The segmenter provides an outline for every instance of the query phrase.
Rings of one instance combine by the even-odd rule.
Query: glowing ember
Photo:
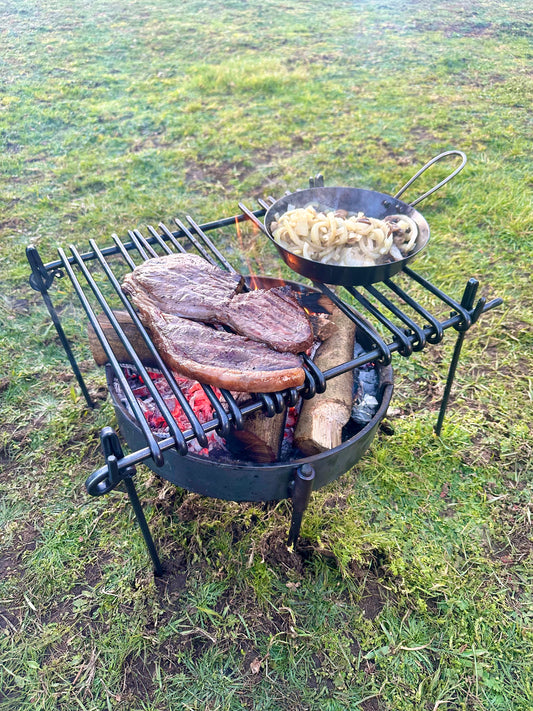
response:
[[[154,433],[160,436],[165,436],[169,434],[169,428],[157,405],[153,399],[141,376],[131,367],[124,366],[123,369],[133,394],[136,398],[150,427]],[[213,419],[214,410],[202,386],[196,381],[174,374],[175,380],[201,424],[208,422]],[[185,431],[191,428],[190,422],[164,376],[158,372],[147,369],[149,376],[168,407],[181,430]],[[188,442],[189,451],[207,456],[212,446],[225,446],[224,440],[213,431],[207,434],[209,442],[209,448],[201,448],[195,439]],[[220,400],[221,396],[219,389],[213,388],[215,394]]]

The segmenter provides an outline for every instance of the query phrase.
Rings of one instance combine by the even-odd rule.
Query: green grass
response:
[[[473,3],[381,2],[223,2],[8,0],[1,6],[0,165],[0,363],[0,709],[7,711],[198,710],[529,711],[533,706],[533,628],[531,508],[532,345],[531,238],[531,15],[527,2],[485,0]],[[468,332],[451,405],[440,439],[432,434],[454,337],[407,360],[394,358],[396,385],[387,424],[356,468],[314,495],[302,526],[303,546],[290,554],[285,546],[290,504],[251,505],[207,499],[162,483],[142,466],[135,479],[168,573],[156,581],[125,495],[118,491],[101,499],[88,498],[83,481],[102,464],[98,432],[115,421],[102,372],[91,364],[84,321],[65,279],[55,281],[52,294],[98,407],[86,409],[41,299],[29,286],[24,246],[35,243],[45,259],[56,259],[56,246],[87,248],[89,237],[108,244],[111,234],[191,214],[201,222],[238,211],[237,203],[305,186],[309,176],[323,171],[327,185],[346,184],[393,193],[432,156],[451,147],[465,150],[470,162],[458,177],[419,207],[433,228],[431,242],[416,263],[417,270],[459,299],[468,277],[480,279],[482,295],[506,302]],[[259,236],[247,231],[243,247],[228,227],[223,248],[236,265],[244,252],[256,269],[289,275]],[[446,175],[448,164],[437,165],[405,194],[412,200]]]

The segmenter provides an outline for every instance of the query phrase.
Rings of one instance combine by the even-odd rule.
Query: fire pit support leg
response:
[[[53,282],[55,277],[62,277],[62,272],[58,269],[48,272],[43,263],[37,250],[34,246],[29,246],[26,250],[26,254],[32,270],[32,273],[29,279],[30,285],[33,289],[41,293],[42,297],[75,376],[88,406],[93,409],[95,405],[90,395],[66,335],[63,329],[60,318],[50,298],[48,291]]]
[[[304,464],[296,470],[295,478],[291,496],[293,505],[293,509],[287,545],[290,546],[295,546],[298,539],[302,523],[303,515],[308,505],[313,487],[315,476],[315,470],[310,464]]]

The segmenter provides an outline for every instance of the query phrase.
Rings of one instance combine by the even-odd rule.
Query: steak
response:
[[[223,322],[235,331],[256,341],[265,343],[277,351],[298,353],[309,349],[313,342],[313,334],[310,321],[306,313],[293,296],[286,292],[284,288],[277,287],[269,290],[258,290],[237,294],[231,299],[227,307]]]
[[[243,286],[243,278],[212,265],[200,256],[180,253],[151,259],[138,266],[123,279],[122,287],[138,308],[141,300],[165,313],[208,323],[219,323],[228,326],[241,335],[265,344],[278,351],[298,353],[306,350],[312,345],[313,337],[311,325],[306,313],[296,300],[279,288],[241,293]]]
[[[228,304],[233,295],[242,289],[244,282],[242,276],[231,273],[211,264],[201,257],[193,254],[177,253],[147,260],[124,278],[122,288],[130,296],[136,306],[138,296],[148,295],[153,306],[165,312],[192,319],[208,322],[216,322],[220,311]]]
[[[286,388],[296,387],[304,383],[305,375],[300,357],[291,353],[281,353],[274,351],[264,344],[255,342],[242,336],[213,328],[205,324],[163,312],[154,306],[151,299],[137,295],[137,303],[143,322],[148,329],[159,352],[168,367],[187,377],[200,382],[235,391],[263,393],[280,391]]]

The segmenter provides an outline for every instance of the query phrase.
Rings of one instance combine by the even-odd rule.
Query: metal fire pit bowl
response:
[[[274,501],[291,497],[296,471],[309,464],[315,472],[313,489],[318,489],[333,481],[349,470],[363,455],[369,447],[380,423],[386,414],[393,390],[393,372],[391,366],[377,365],[379,384],[378,400],[380,406],[371,421],[360,431],[337,447],[319,454],[295,460],[264,464],[237,460],[231,463],[220,462],[215,458],[193,454],[181,455],[173,448],[166,451],[164,464],[158,467],[152,459],[145,460],[146,465],[161,477],[178,486],[201,495],[233,501]],[[106,372],[108,388],[115,410],[120,429],[130,449],[134,451],[146,445],[145,438],[138,424],[118,399],[113,386],[113,370],[108,365]]]

